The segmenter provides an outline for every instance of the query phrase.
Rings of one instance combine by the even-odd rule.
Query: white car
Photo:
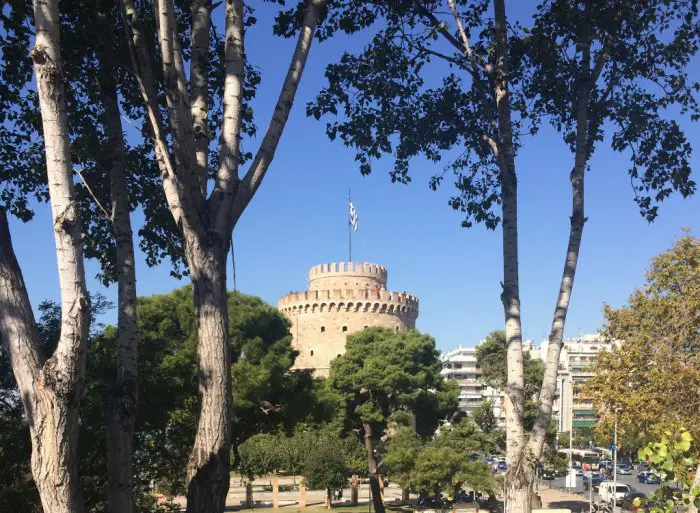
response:
[[[632,473],[632,469],[630,466],[624,465],[620,465],[617,469],[617,474],[620,475],[631,475]]]
[[[608,503],[613,502],[613,494],[614,496],[615,505],[620,505],[625,495],[631,491],[630,487],[628,485],[621,483],[617,483],[615,491],[615,483],[612,481],[604,481],[600,483],[598,493],[601,501]]]

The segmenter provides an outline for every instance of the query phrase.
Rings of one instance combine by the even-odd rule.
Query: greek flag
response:
[[[357,231],[358,225],[358,215],[356,210],[352,202],[350,200],[349,205],[349,223],[353,230],[353,231]]]

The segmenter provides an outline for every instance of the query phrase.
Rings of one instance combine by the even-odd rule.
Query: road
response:
[[[618,475],[617,478],[618,483],[626,484],[635,490],[643,492],[648,496],[656,490],[660,486],[640,483],[637,480],[636,475],[639,471],[634,471],[632,475]],[[565,478],[561,477],[550,481],[540,481],[540,487],[547,488],[550,486],[562,489],[566,487],[565,482]],[[576,481],[577,486],[571,490],[575,493],[584,493],[582,476],[577,476]],[[594,492],[593,497],[594,501],[599,499],[596,492]],[[586,499],[588,496],[589,491],[585,491]]]

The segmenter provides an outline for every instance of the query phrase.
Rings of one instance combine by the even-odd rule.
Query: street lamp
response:
[[[613,511],[616,512],[617,510],[617,465],[618,443],[618,414],[621,409],[619,406],[615,410],[614,434],[613,451],[613,492],[612,496],[613,500]]]

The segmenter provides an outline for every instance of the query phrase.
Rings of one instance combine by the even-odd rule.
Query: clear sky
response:
[[[407,186],[390,183],[390,158],[377,164],[373,176],[361,177],[352,151],[326,138],[324,123],[305,116],[304,107],[325,84],[324,69],[347,49],[359,49],[367,39],[365,35],[353,38],[342,37],[314,46],[285,132],[266,179],[234,232],[239,291],[258,295],[271,304],[291,290],[305,290],[307,269],[315,264],[347,260],[347,195],[350,188],[361,221],[353,239],[353,259],[381,264],[389,268],[389,290],[412,292],[421,299],[417,328],[434,336],[440,349],[475,345],[490,331],[503,326],[503,313],[499,298],[502,267],[500,230],[492,232],[480,226],[467,230],[460,227],[461,217],[446,204],[452,191],[448,180],[437,193],[428,189],[428,178],[441,168],[416,160],[411,167],[413,182]],[[586,212],[588,216],[566,332],[569,338],[601,327],[603,303],[620,306],[642,281],[651,257],[670,247],[686,226],[697,235],[700,228],[700,195],[687,201],[676,195],[662,205],[659,218],[651,226],[638,214],[627,174],[627,158],[601,145],[594,156],[586,186]],[[571,154],[555,132],[549,129],[526,141],[516,160],[519,174],[521,299],[524,336],[540,341],[548,332],[562,269],[569,227]],[[14,243],[34,305],[47,298],[58,299],[56,261],[48,206],[38,206],[36,218],[28,224],[11,222]],[[270,13],[275,9],[267,3],[256,12],[260,23],[248,31],[247,54],[264,75],[254,106],[260,133],[266,129],[295,41],[272,38]],[[188,282],[171,279],[167,265],[149,270],[139,253],[137,271],[139,295],[165,293]],[[105,289],[94,278],[98,268],[94,261],[87,264],[90,289],[116,301],[116,286]],[[686,121],[683,125],[697,151],[700,129]],[[116,311],[106,314],[104,322],[116,322]],[[142,217],[136,212],[133,220],[137,228]],[[693,168],[700,166],[696,151]]]

